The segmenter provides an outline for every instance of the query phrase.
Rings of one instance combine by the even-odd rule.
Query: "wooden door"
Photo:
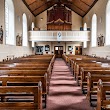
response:
[[[75,55],[82,55],[82,46],[75,46]]]
[[[54,55],[55,53],[57,58],[61,58],[63,53],[63,46],[55,46],[54,49]]]

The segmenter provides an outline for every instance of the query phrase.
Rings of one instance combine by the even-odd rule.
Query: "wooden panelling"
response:
[[[58,3],[60,4],[58,4],[55,6],[50,10],[48,10],[47,15],[47,20],[48,18],[47,25],[47,29],[50,30],[71,30],[71,19],[72,21],[71,15],[71,11],[69,10],[64,6],[61,5],[63,4]]]
[[[56,4],[61,3],[63,4],[75,12],[79,15],[83,17],[87,14],[89,10],[93,7],[98,0],[22,0],[29,10],[36,16],[46,10],[50,7]]]
[[[47,30],[57,30],[55,31],[60,30],[60,31],[67,30],[71,30],[71,24],[64,24],[66,23],[60,25],[58,24],[48,24],[47,26]]]

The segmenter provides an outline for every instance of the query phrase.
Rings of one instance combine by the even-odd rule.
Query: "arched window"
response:
[[[84,23],[84,31],[87,31],[87,25],[88,24]]]
[[[27,29],[27,17],[25,13],[23,15],[23,46],[27,46],[27,41],[28,43],[27,39],[28,41],[27,36],[28,38]]]
[[[87,41],[84,41],[83,44],[83,48],[87,48]]]
[[[92,47],[96,47],[97,43],[97,39],[96,41],[97,37],[97,17],[95,13],[92,18],[92,26],[91,39],[91,45]]]
[[[34,47],[35,43],[36,42],[32,41],[32,47]]]
[[[31,27],[32,29],[31,30],[33,31],[35,26],[33,21]]]
[[[110,45],[110,0],[109,0],[107,4],[106,11],[106,37],[105,41],[106,45]]]
[[[14,45],[15,43],[15,36],[14,38],[15,34],[15,30],[14,17],[14,5],[12,0],[5,0],[5,32],[6,40],[6,44]]]

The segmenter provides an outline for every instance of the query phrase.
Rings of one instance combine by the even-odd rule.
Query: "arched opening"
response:
[[[84,41],[83,44],[83,48],[87,48],[87,41]]]
[[[97,39],[96,41],[97,37],[97,17],[95,13],[92,18],[92,26],[91,39],[91,45],[92,47],[96,47],[97,43]]]
[[[106,11],[106,37],[105,41],[106,45],[110,45],[110,0],[109,0],[107,4]]]
[[[6,40],[6,44],[13,45],[15,44],[15,36],[14,38],[15,34],[15,29],[14,16],[14,5],[12,0],[5,0],[5,32]]]
[[[23,13],[23,25],[22,23],[23,27],[23,46],[27,46],[27,39],[28,41],[27,36],[28,38],[27,29],[27,17],[25,13]]]
[[[87,32],[87,23],[84,23],[84,28],[83,26],[85,32],[86,30]]]
[[[34,23],[35,22],[32,22],[31,29],[33,31],[35,26]]]

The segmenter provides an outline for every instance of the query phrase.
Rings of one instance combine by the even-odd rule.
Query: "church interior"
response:
[[[65,110],[110,110],[110,0],[0,0],[0,66],[0,110]]]

